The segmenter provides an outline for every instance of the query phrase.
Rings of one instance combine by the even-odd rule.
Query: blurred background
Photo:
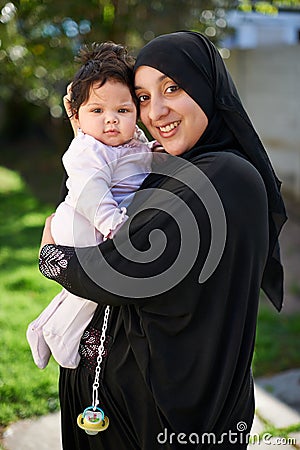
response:
[[[27,183],[42,200],[54,202],[57,197],[57,187],[61,173],[60,157],[64,151],[71,137],[70,127],[66,122],[61,100],[67,84],[77,68],[74,57],[83,43],[108,40],[126,44],[133,54],[146,43],[157,35],[183,29],[191,29],[203,32],[217,45],[236,82],[245,105],[270,153],[280,175],[284,178],[285,184],[296,196],[300,196],[299,108],[300,36],[300,0],[279,0],[275,2],[224,0],[144,0],[89,0],[85,1],[47,0],[21,0],[15,3],[1,1],[0,26],[0,117],[1,163],[7,167],[19,170]]]
[[[23,0],[8,2],[0,0],[0,249],[0,433],[8,424],[21,418],[44,414],[58,409],[57,392],[57,366],[53,360],[43,373],[34,366],[25,337],[26,327],[59,290],[58,286],[40,275],[37,268],[37,254],[44,218],[56,207],[62,174],[61,157],[73,136],[62,106],[62,97],[77,67],[74,58],[82,44],[110,40],[127,45],[132,54],[157,35],[184,29],[201,31],[216,44],[237,85],[241,98],[265,145],[278,175],[282,180],[290,221],[284,230],[282,245],[284,262],[287,268],[285,308],[282,316],[271,310],[262,297],[254,364],[254,376],[267,376],[300,366],[300,241],[300,113],[300,0],[255,1],[243,0],[75,0]]]

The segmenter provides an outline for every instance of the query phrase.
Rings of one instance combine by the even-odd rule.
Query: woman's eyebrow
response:
[[[161,75],[157,80],[157,83],[159,83],[163,81],[168,78],[170,78],[166,75],[165,74]],[[143,87],[139,86],[135,86],[134,89],[136,90],[143,89]]]

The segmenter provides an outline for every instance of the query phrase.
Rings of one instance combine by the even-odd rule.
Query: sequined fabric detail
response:
[[[101,331],[92,327],[88,327],[90,328],[86,329],[81,339],[79,349],[79,353],[81,357],[80,364],[89,370],[94,373],[97,364],[98,350],[100,343]],[[108,353],[109,348],[111,343],[111,336],[107,335],[104,344],[104,350],[102,354],[102,358],[105,359]]]
[[[67,281],[64,272],[68,268],[68,264],[70,260],[74,255],[74,249],[69,247],[57,246],[50,244],[43,247],[40,254],[39,265],[40,270],[43,275],[48,278],[53,279],[67,288],[67,289],[71,287]]]

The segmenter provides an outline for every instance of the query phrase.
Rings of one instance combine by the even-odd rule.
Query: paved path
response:
[[[258,379],[255,383],[256,399],[256,414],[253,426],[250,433],[255,443],[249,445],[249,450],[269,450],[273,448],[282,448],[282,450],[291,450],[300,449],[300,431],[288,433],[285,438],[278,436],[271,436],[267,430],[272,425],[276,428],[287,428],[297,424],[300,426],[300,369],[285,372],[274,377]],[[27,420],[16,423],[9,427],[5,434],[4,445],[5,450],[61,450],[60,435],[59,413],[46,416],[36,420]],[[238,426],[243,426],[242,422]],[[272,390],[272,394],[268,392]]]

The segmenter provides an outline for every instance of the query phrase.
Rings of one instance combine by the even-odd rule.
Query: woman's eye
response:
[[[149,96],[147,95],[142,95],[138,96],[138,99],[140,103],[142,103],[149,99]]]
[[[179,90],[181,88],[177,85],[173,85],[166,88],[166,93],[171,93]]]

